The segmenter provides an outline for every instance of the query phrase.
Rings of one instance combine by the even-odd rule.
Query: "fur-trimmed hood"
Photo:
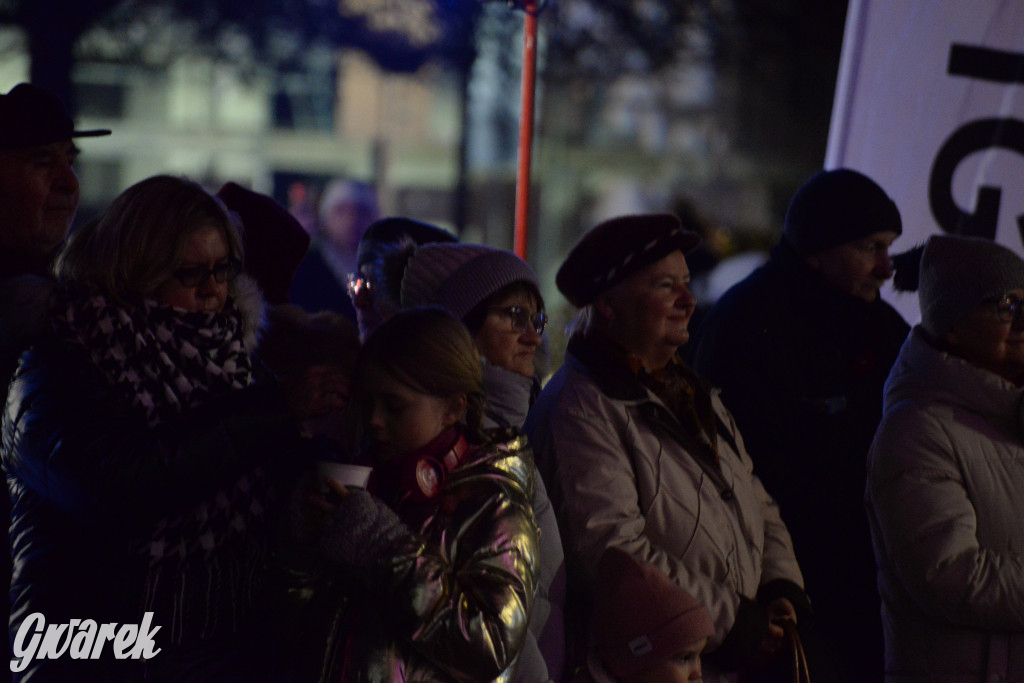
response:
[[[263,294],[256,280],[245,274],[241,274],[235,280],[230,293],[239,309],[242,318],[243,342],[249,354],[254,352],[266,327],[266,302]]]

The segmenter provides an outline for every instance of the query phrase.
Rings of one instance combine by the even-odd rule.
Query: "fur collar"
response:
[[[255,350],[266,327],[266,303],[262,293],[255,279],[248,275],[240,274],[235,281],[231,293],[240,312],[242,320],[243,343],[250,354]]]

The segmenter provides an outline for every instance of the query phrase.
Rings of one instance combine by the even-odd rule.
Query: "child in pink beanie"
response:
[[[714,630],[709,614],[688,592],[673,583],[658,569],[615,547],[609,547],[599,561],[593,616],[589,678],[585,676],[582,681],[616,681],[620,683],[674,683],[702,680],[700,654]]]

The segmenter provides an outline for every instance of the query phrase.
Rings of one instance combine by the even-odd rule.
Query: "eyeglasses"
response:
[[[223,283],[234,278],[241,272],[242,264],[240,260],[231,258],[226,261],[219,263],[212,268],[207,268],[203,266],[195,266],[182,268],[174,271],[173,276],[185,287],[191,288],[199,286],[206,281],[211,275],[216,283]]]
[[[499,307],[488,309],[492,312],[497,312],[503,314],[511,322],[510,331],[522,333],[529,329],[533,329],[538,335],[542,335],[546,327],[548,319],[547,315],[543,312],[539,312],[531,314],[521,307],[515,306],[511,307]]]
[[[1011,295],[1005,295],[995,300],[996,313],[1000,321],[1017,325],[1024,310],[1024,301],[1018,297]]]
[[[374,290],[375,284],[370,278],[360,273],[349,273],[347,279],[346,288],[349,296],[354,300],[364,291],[368,294]]]

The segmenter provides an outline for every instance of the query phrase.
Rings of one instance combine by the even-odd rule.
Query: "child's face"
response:
[[[700,655],[706,644],[706,638],[685,648],[672,657],[649,669],[634,676],[621,679],[621,683],[680,683],[698,681],[702,681],[702,675]]]
[[[400,382],[389,374],[374,366],[367,374],[367,382],[370,413],[368,423],[377,458],[383,462],[416,450],[427,444],[460,418],[465,406],[454,399],[444,399],[419,392]]]

